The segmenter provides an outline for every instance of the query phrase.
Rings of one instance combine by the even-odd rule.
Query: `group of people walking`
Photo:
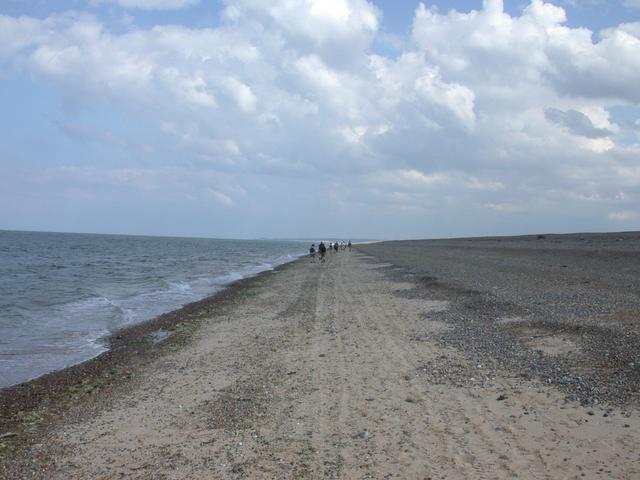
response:
[[[350,240],[346,244],[344,241],[340,242],[329,242],[328,248],[323,241],[318,244],[317,250],[315,244],[312,244],[309,250],[311,261],[314,262],[316,261],[316,254],[318,254],[321,262],[326,262],[326,255],[327,251],[337,253],[341,250],[346,252],[347,248],[351,252],[352,244]]]

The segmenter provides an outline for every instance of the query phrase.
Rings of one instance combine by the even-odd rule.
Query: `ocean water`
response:
[[[233,281],[267,270],[298,257],[306,251],[306,241],[234,240],[0,231],[0,388],[22,382],[94,357],[107,349],[101,339],[114,330],[150,319],[214,293]]]

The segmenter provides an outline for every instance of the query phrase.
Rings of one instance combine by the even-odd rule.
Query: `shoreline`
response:
[[[281,264],[271,269],[262,271],[250,276],[233,281],[211,295],[137,324],[118,329],[102,339],[109,349],[96,356],[79,363],[51,372],[15,385],[0,388],[0,460],[4,450],[12,450],[25,447],[52,424],[70,408],[91,398],[97,391],[107,391],[120,386],[133,378],[132,371],[142,364],[150,361],[184,344],[198,326],[200,321],[216,309],[221,308],[252,285],[273,274],[282,272],[292,264],[301,261],[302,257]],[[154,339],[152,335],[159,331],[169,332],[165,338]],[[9,433],[17,435],[1,437]]]
[[[634,478],[640,474],[636,443],[640,435],[640,409],[630,396],[626,407],[604,401],[587,405],[567,397],[561,387],[535,375],[534,365],[523,363],[515,368],[502,361],[504,350],[476,350],[497,331],[511,331],[501,317],[514,313],[510,305],[442,280],[426,280],[419,272],[424,249],[409,254],[410,268],[398,267],[384,258],[402,248],[382,243],[328,256],[325,264],[304,258],[243,282],[216,301],[180,313],[173,319],[176,333],[158,346],[140,340],[142,333],[123,343],[120,368],[92,393],[94,378],[59,403],[59,415],[50,405],[39,425],[37,409],[22,416],[23,437],[0,439],[15,444],[11,453],[0,454],[0,478],[53,480],[169,478],[175,480],[199,478],[470,478]],[[525,333],[520,344],[506,344],[508,350],[529,352],[537,359],[557,359],[556,352],[537,352],[541,338]],[[502,274],[501,268],[480,268],[490,290],[492,274]],[[459,280],[473,280],[474,265],[468,258],[462,260],[471,276]],[[481,261],[486,253],[471,250],[468,254]],[[445,266],[455,267],[446,254],[440,253]],[[562,331],[543,338],[562,340]],[[379,255],[365,255],[364,250],[377,250]],[[428,269],[439,267],[430,257]],[[540,283],[527,276],[528,286]],[[582,361],[583,370],[593,366]]]
[[[93,358],[106,350],[107,343],[103,340],[114,331],[144,322],[193,302],[210,296],[233,281],[251,276],[297,258],[304,251],[297,241],[258,241],[121,236],[113,237],[90,234],[60,234],[0,231],[0,242],[3,246],[0,261],[0,288],[5,306],[0,327],[0,389],[27,382],[46,374]]]
[[[104,336],[96,338],[94,342],[98,343],[105,346],[106,350],[86,359],[59,369],[50,371],[14,384],[4,386],[0,386],[0,398],[3,391],[9,389],[34,382],[49,375],[66,370],[96,359],[105,354],[109,353],[114,343],[118,343],[118,338],[126,335],[129,330],[133,330],[148,323],[153,323],[158,321],[169,314],[175,315],[179,311],[200,303],[209,301],[235,284],[263,274],[275,271],[278,268],[289,263],[299,260],[303,255],[296,257],[292,254],[294,258],[266,269],[245,275],[241,274],[240,278],[221,284],[217,290],[197,300],[192,301],[173,309],[139,322],[123,326]],[[163,338],[158,341],[160,342],[167,340]],[[144,331],[148,334],[153,332],[147,332],[145,327]],[[47,233],[58,233],[56,232],[44,232]]]

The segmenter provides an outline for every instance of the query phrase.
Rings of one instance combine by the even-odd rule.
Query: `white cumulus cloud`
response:
[[[88,109],[101,102],[134,116],[172,141],[176,158],[222,172],[250,196],[296,189],[301,178],[314,178],[315,195],[341,206],[352,205],[384,211],[386,203],[463,219],[528,211],[555,219],[563,211],[618,220],[608,213],[633,211],[628,204],[640,200],[640,178],[637,174],[637,136],[623,134],[637,127],[632,120],[620,127],[612,118],[613,107],[640,108],[640,24],[628,23],[599,32],[568,26],[565,10],[552,3],[534,0],[517,17],[506,13],[500,0],[485,0],[482,10],[444,12],[419,4],[409,34],[393,57],[375,51],[376,39],[385,35],[381,30],[382,12],[367,0],[225,0],[221,25],[209,28],[168,25],[117,31],[95,16],[74,12],[43,18],[0,16],[0,63],[52,84],[61,94]],[[132,8],[178,8],[196,2],[121,0],[117,3]],[[207,195],[219,204],[230,205],[237,198],[216,184]]]

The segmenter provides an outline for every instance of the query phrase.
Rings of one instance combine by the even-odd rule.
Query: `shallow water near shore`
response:
[[[101,338],[120,328],[136,324],[212,294],[231,282],[269,269],[296,258],[305,251],[306,244],[298,241],[234,240],[53,233],[0,231],[0,388],[19,383],[91,358],[106,350]]]

